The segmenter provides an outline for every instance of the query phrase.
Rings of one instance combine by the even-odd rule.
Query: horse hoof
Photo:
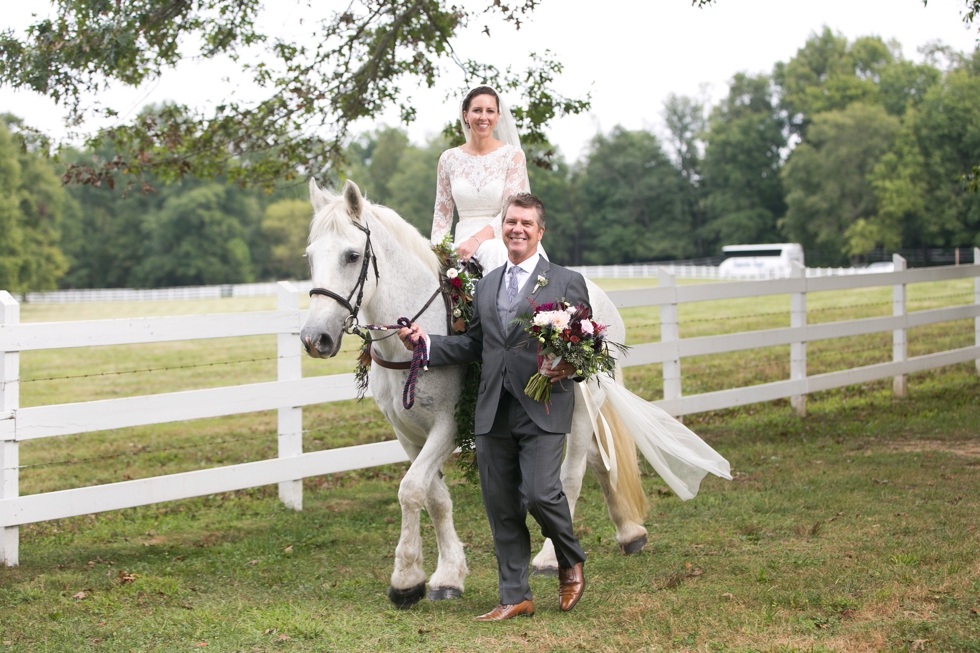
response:
[[[455,587],[443,587],[439,588],[431,588],[428,593],[427,599],[431,601],[448,600],[460,598],[462,595],[462,590]]]
[[[558,577],[558,567],[545,567],[541,568],[533,567],[532,570],[532,576],[543,577]]]
[[[629,555],[639,553],[647,543],[647,539],[646,535],[642,535],[642,536],[630,542],[621,545],[621,550],[624,555]]]
[[[387,595],[392,604],[397,608],[402,609],[407,609],[418,603],[425,596],[425,581],[416,586],[405,589],[400,589],[390,586],[387,591]]]

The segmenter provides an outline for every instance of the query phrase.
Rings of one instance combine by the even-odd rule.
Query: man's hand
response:
[[[540,372],[545,376],[549,377],[552,384],[574,376],[576,371],[575,367],[569,363],[563,361],[552,368],[546,363],[541,366]]]
[[[398,336],[406,348],[410,351],[414,350],[415,343],[416,343],[420,340],[425,341],[426,335],[422,328],[417,323],[413,323],[410,327],[404,327],[398,330]]]

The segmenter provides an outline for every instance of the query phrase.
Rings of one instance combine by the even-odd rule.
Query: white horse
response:
[[[360,322],[391,325],[401,316],[414,316],[438,287],[440,265],[427,239],[392,210],[366,201],[355,184],[348,180],[340,197],[323,191],[311,179],[310,192],[314,213],[307,251],[314,287],[327,293],[312,294],[309,315],[300,335],[308,354],[316,358],[332,357],[339,351],[347,322],[358,309]],[[423,566],[419,513],[426,508],[436,531],[439,564],[428,580],[430,601],[461,597],[468,572],[462,545],[454,529],[451,498],[440,471],[455,449],[456,424],[453,412],[463,383],[463,367],[432,368],[419,374],[413,409],[403,409],[402,392],[409,372],[372,365],[369,389],[412,462],[398,489],[403,518],[388,595],[396,607],[409,608],[425,596],[426,576]],[[615,414],[607,414],[618,458],[616,483],[612,483],[593,434],[593,421],[583,401],[577,400],[561,478],[573,514],[587,465],[597,474],[623,553],[638,552],[646,542],[647,531],[642,525],[647,505],[639,477],[635,446],[624,428],[617,428]],[[608,325],[610,340],[625,341],[625,327],[613,304],[599,288],[589,283],[590,299],[597,321]],[[437,300],[415,320],[430,334],[448,333],[444,302]],[[411,357],[396,336],[376,342],[373,350],[387,361],[406,361]],[[557,558],[548,539],[532,563],[534,574],[557,574]]]

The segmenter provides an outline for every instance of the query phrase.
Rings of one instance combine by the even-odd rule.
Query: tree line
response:
[[[980,151],[980,50],[967,55],[936,44],[924,49],[921,64],[902,57],[900,45],[870,36],[849,40],[826,29],[812,36],[790,61],[777,63],[770,74],[736,74],[725,97],[713,106],[699,97],[669,96],[662,109],[663,133],[617,127],[594,137],[581,161],[545,156],[532,144],[528,159],[547,164],[528,168],[531,186],[548,208],[547,250],[554,261],[566,264],[604,264],[700,258],[717,255],[724,244],[791,241],[803,244],[809,263],[837,265],[861,261],[876,249],[980,246],[980,198],[964,180]],[[154,191],[145,194],[89,185],[61,186],[54,165],[29,146],[18,149],[7,128],[0,126],[0,288],[19,290],[65,287],[146,287],[224,283],[307,276],[303,252],[310,211],[303,184],[281,185],[272,193],[229,185],[223,177],[200,181],[187,177],[167,185],[148,180]],[[335,179],[354,179],[370,200],[390,206],[427,235],[431,225],[438,154],[452,144],[444,133],[416,145],[398,128],[383,128],[357,137],[343,152],[348,163]],[[111,161],[108,147],[100,151],[69,153],[67,163]],[[5,123],[15,128],[17,119],[7,115]]]

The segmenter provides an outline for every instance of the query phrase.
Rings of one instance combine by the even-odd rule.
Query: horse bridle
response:
[[[354,226],[366,234],[366,239],[362,259],[362,265],[357,281],[346,298],[328,289],[315,287],[309,291],[309,296],[320,295],[329,297],[335,300],[348,310],[349,314],[344,323],[344,332],[351,335],[356,334],[367,340],[371,340],[369,333],[363,331],[358,323],[357,318],[363,298],[364,286],[367,278],[369,261],[374,270],[376,285],[379,281],[380,277],[377,265],[377,258],[374,254],[371,242],[371,233],[368,227],[352,221]],[[431,304],[437,295],[443,292],[441,279],[439,286],[429,299],[410,321],[414,322]],[[354,304],[349,303],[356,291],[357,298]],[[447,302],[447,319],[451,309]],[[390,337],[396,334],[392,333],[379,339]]]
[[[363,298],[365,282],[367,278],[369,262],[374,270],[376,285],[380,279],[376,257],[373,252],[370,229],[366,225],[362,225],[352,220],[352,224],[367,235],[362,258],[362,264],[359,276],[349,295],[345,298],[329,289],[313,287],[309,292],[310,297],[317,295],[329,297],[335,300],[348,310],[349,314],[345,320],[344,331],[350,335],[358,331],[357,317]],[[357,298],[353,305],[349,302],[356,292]]]

